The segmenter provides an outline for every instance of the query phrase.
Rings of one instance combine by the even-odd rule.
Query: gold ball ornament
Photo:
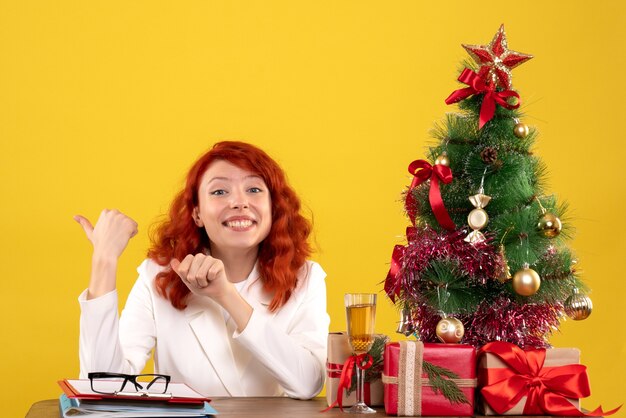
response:
[[[553,214],[549,212],[545,212],[539,219],[538,223],[537,228],[545,237],[552,238],[558,236],[561,231],[562,227],[562,222],[558,217]]]
[[[435,161],[435,165],[440,165],[449,166],[450,164],[450,160],[447,154],[448,153],[444,151],[442,154],[437,157]]]
[[[591,299],[586,295],[580,294],[576,288],[573,294],[567,298],[564,304],[564,308],[565,312],[571,319],[576,320],[583,320],[588,318],[592,312],[593,306]]]
[[[452,317],[443,317],[438,323],[436,327],[436,334],[439,340],[443,343],[459,343],[462,339],[464,335],[464,327],[461,321],[456,318]]]
[[[535,294],[539,290],[541,282],[540,276],[537,272],[525,265],[523,268],[515,273],[512,279],[512,284],[515,292],[522,296],[530,296]]]
[[[514,127],[514,132],[515,136],[521,139],[521,138],[525,138],[529,133],[529,129],[527,125],[523,123],[517,123]]]

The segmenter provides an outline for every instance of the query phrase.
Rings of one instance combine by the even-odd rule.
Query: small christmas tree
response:
[[[390,271],[385,282],[385,292],[403,313],[399,330],[408,335],[414,333],[424,342],[465,342],[478,347],[490,341],[507,341],[523,347],[549,347],[547,336],[557,328],[564,312],[574,319],[585,319],[591,312],[591,301],[585,294],[586,289],[577,274],[575,258],[564,242],[571,234],[567,223],[561,224],[567,207],[547,192],[544,181],[545,167],[531,149],[538,133],[520,122],[520,95],[511,87],[511,70],[533,57],[509,50],[502,25],[490,44],[481,46],[463,45],[476,63],[466,65],[458,80],[467,86],[453,92],[445,101],[449,104],[458,103],[461,113],[449,114],[433,131],[438,143],[429,149],[428,160],[416,160],[409,165],[409,172],[415,177],[405,196],[405,208],[411,223],[406,232],[407,244],[395,246]]]

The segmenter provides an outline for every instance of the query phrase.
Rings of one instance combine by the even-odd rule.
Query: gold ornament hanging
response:
[[[435,165],[441,165],[449,167],[450,163],[450,160],[448,156],[447,152],[443,151],[442,154],[437,157],[435,161]]]
[[[515,292],[522,296],[529,296],[534,295],[538,291],[540,287],[541,281],[539,274],[528,266],[526,262],[522,269],[516,272],[512,279],[513,288]]]
[[[514,132],[515,136],[521,139],[525,138],[529,133],[529,129],[527,125],[523,123],[519,122],[514,126]]]
[[[548,238],[553,238],[559,235],[560,231],[561,233],[562,225],[561,220],[555,215],[547,211],[542,204],[539,198],[535,196],[535,200],[536,200],[541,210],[541,215],[538,221],[537,226],[537,230],[543,235]]]
[[[592,312],[593,306],[591,299],[586,295],[580,294],[577,288],[574,288],[573,294],[568,297],[564,303],[564,308],[565,312],[571,319],[576,320],[583,320],[588,318]]]
[[[415,329],[413,324],[411,318],[410,310],[407,308],[403,308],[400,313],[400,320],[397,328],[396,333],[402,334],[408,337],[409,336],[415,333]]]
[[[500,245],[499,253],[502,259],[503,264],[501,268],[501,269],[496,277],[499,282],[504,283],[511,279],[512,277],[508,263],[505,253],[504,245]]]
[[[543,209],[542,214],[538,221],[537,228],[545,237],[549,238],[553,238],[559,235],[561,231],[562,227],[562,222],[558,217],[551,213]]]
[[[484,241],[485,236],[479,231],[487,225],[489,218],[487,213],[483,208],[488,204],[491,199],[491,197],[482,193],[483,191],[482,186],[478,194],[469,197],[470,201],[475,208],[468,214],[468,224],[473,229],[464,240],[472,244]]]
[[[438,323],[436,327],[436,334],[439,340],[443,343],[459,343],[462,339],[464,335],[464,327],[461,321],[456,318],[452,317],[443,317]]]

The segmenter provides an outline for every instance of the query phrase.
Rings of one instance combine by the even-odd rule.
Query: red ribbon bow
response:
[[[384,289],[386,293],[393,303],[395,303],[395,299],[400,293],[400,284],[401,271],[403,260],[407,247],[400,245],[395,245],[392,255],[390,269],[385,280]],[[416,236],[416,229],[412,226],[406,227],[406,236],[409,243],[415,240]]]
[[[367,353],[350,356],[344,363],[341,372],[340,379],[336,399],[330,406],[321,412],[325,412],[331,409],[338,404],[340,409],[343,413],[342,399],[343,401],[343,393],[349,389],[351,385],[352,377],[355,366],[363,370],[369,369],[373,363],[373,357]]]
[[[448,213],[441,196],[439,185],[439,180],[447,184],[453,180],[451,169],[447,166],[439,164],[433,166],[425,160],[415,160],[409,165],[408,170],[414,177],[408,192],[405,205],[410,218],[414,225],[416,213],[414,198],[412,194],[412,189],[430,178],[431,181],[429,195],[429,200],[435,216],[440,225],[446,229],[451,231],[457,228]]]
[[[618,411],[621,406],[611,411],[604,412],[600,406],[593,411],[586,413],[580,411],[565,398],[573,398],[578,399],[590,396],[590,388],[585,365],[573,364],[555,367],[543,367],[546,354],[545,349],[533,349],[525,351],[513,344],[499,341],[488,343],[480,349],[479,354],[490,353],[499,357],[509,368],[502,368],[486,369],[486,385],[481,389],[481,393],[487,402],[497,414],[503,414],[515,406],[523,396],[527,397],[522,415],[592,416],[599,416],[610,415]]]
[[[449,105],[460,101],[472,95],[479,94],[484,94],[484,96],[479,116],[479,129],[482,129],[486,122],[492,119],[495,113],[496,104],[509,109],[515,109],[519,107],[521,102],[519,94],[513,90],[496,91],[496,86],[493,82],[487,84],[481,76],[470,69],[465,68],[458,78],[458,81],[468,85],[470,87],[456,90],[444,101]],[[516,104],[512,105],[507,102],[508,97],[513,97],[517,98]]]
[[[392,255],[390,269],[387,276],[385,280],[384,289],[386,293],[392,302],[395,303],[395,298],[399,295],[400,291],[399,287],[400,283],[399,280],[402,263],[406,249],[406,247],[401,245],[395,245]]]

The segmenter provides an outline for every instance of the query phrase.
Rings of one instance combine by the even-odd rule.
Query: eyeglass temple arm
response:
[[[121,392],[123,389],[125,384],[129,381],[135,386],[135,390],[140,391],[138,390],[143,389],[143,386],[139,383],[137,381],[137,376],[133,376],[133,378],[130,378],[126,380],[124,384],[120,390]],[[148,387],[149,389],[149,386]]]
[[[169,384],[169,377],[160,375],[158,375],[147,385],[146,390],[150,389],[151,386],[158,381],[159,382],[161,382],[162,380],[166,383],[165,384],[166,389]]]

